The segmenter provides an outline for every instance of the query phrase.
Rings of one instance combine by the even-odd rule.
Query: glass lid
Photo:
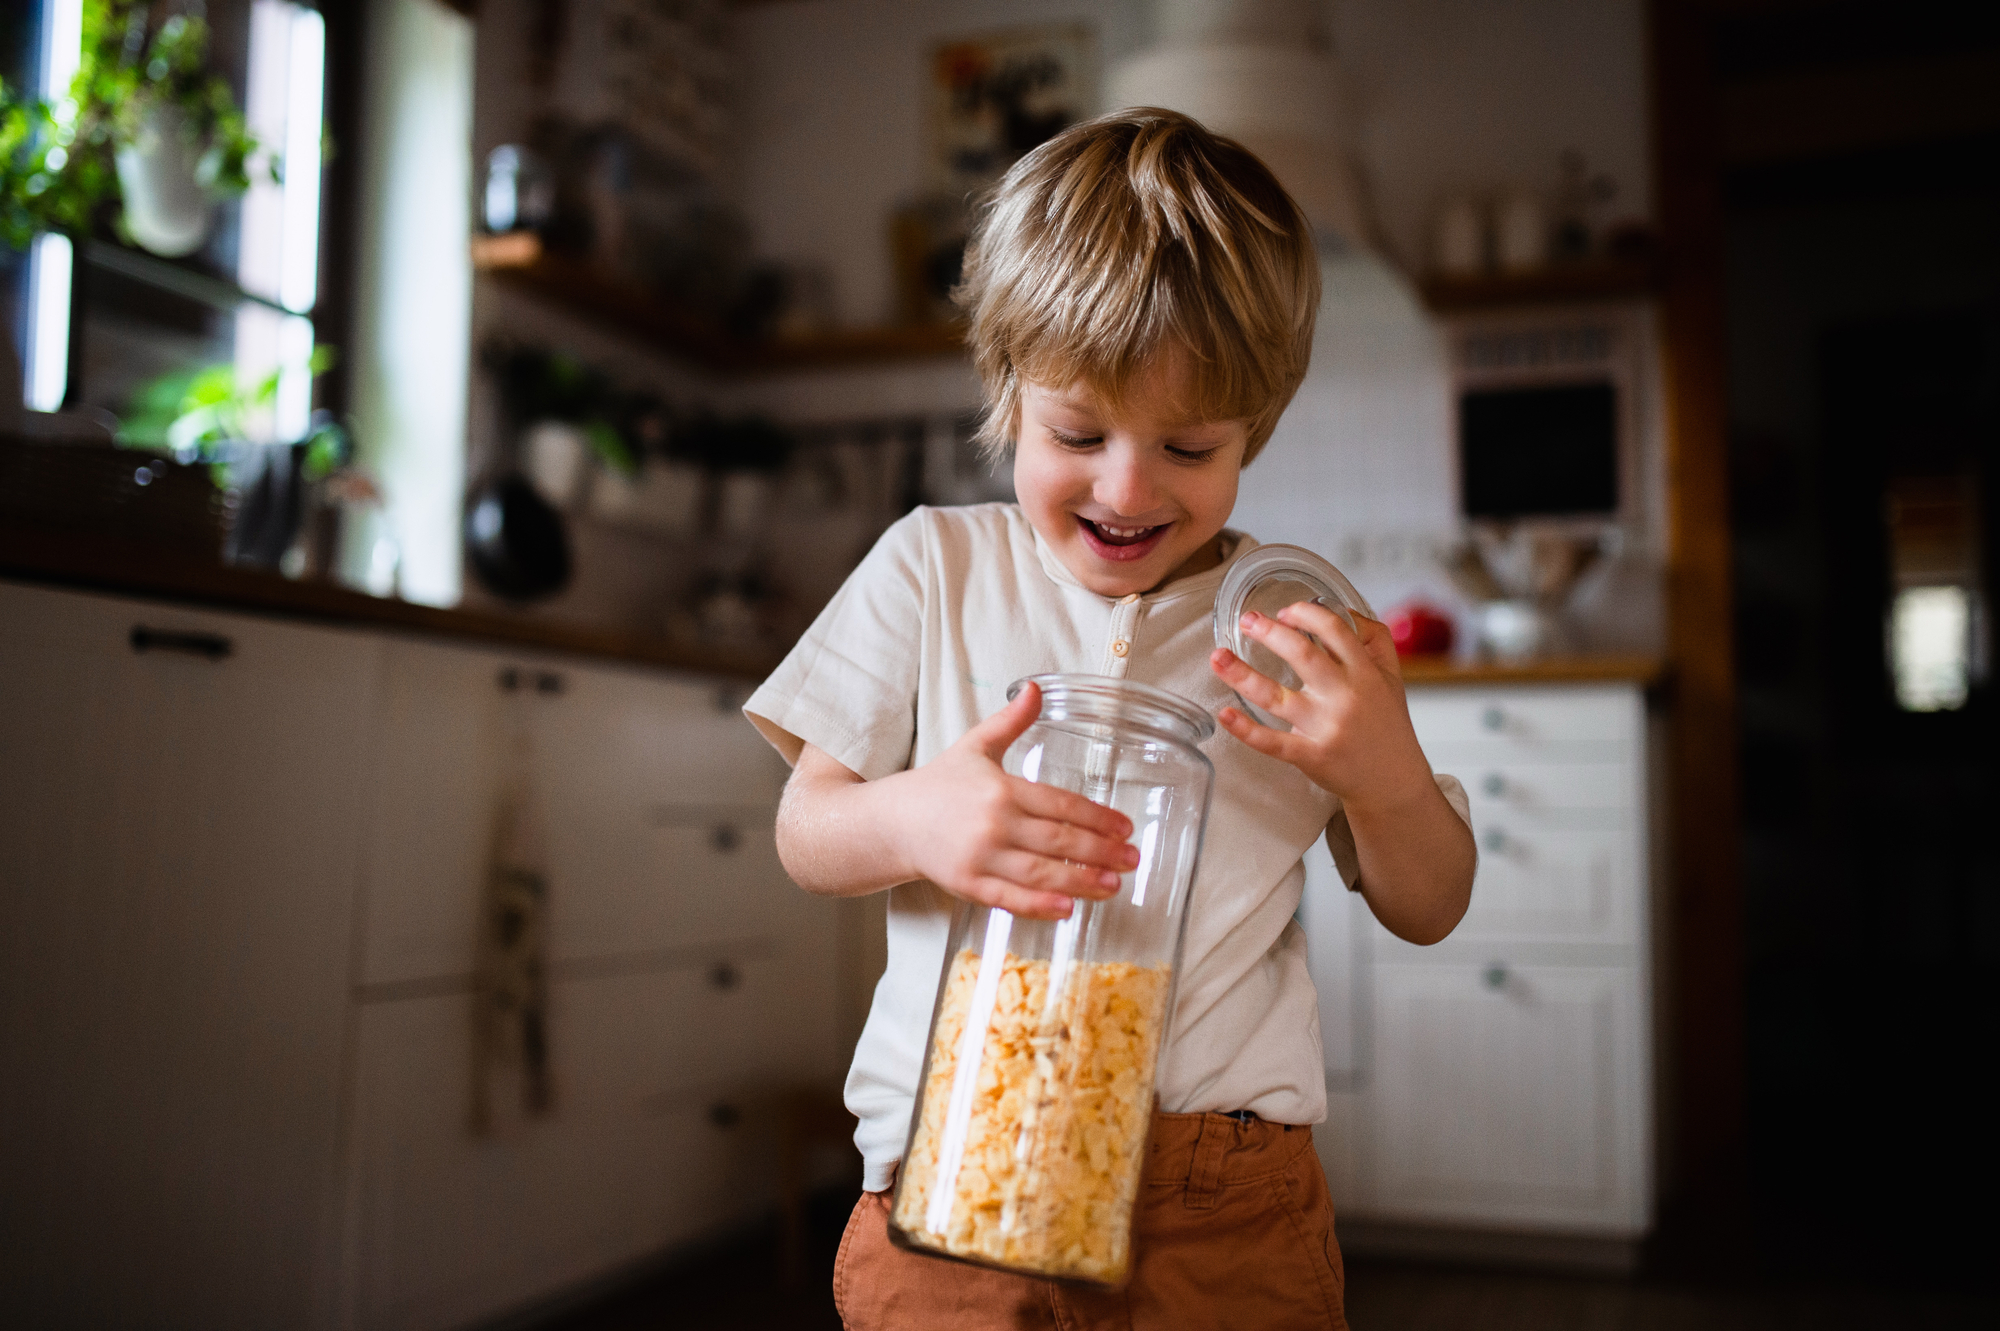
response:
[[[1289,689],[1297,689],[1301,682],[1289,664],[1241,632],[1241,615],[1251,610],[1273,617],[1283,608],[1301,601],[1317,601],[1337,613],[1350,629],[1355,627],[1354,615],[1368,613],[1364,599],[1332,564],[1306,548],[1286,544],[1259,545],[1230,567],[1217,594],[1214,613],[1214,640],[1261,673]],[[1286,732],[1290,724],[1266,713],[1239,695],[1237,700],[1245,712],[1261,723]]]

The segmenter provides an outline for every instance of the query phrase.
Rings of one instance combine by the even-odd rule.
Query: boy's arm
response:
[[[1226,650],[1217,648],[1210,662],[1216,673],[1252,703],[1293,725],[1290,734],[1261,725],[1234,707],[1218,714],[1229,732],[1259,751],[1295,765],[1318,785],[1341,798],[1354,838],[1360,870],[1357,886],[1382,924],[1404,940],[1427,945],[1448,935],[1468,905],[1477,853],[1471,832],[1438,787],[1411,726],[1393,646],[1386,626],[1360,617],[1358,635],[1325,606],[1302,603],[1285,608],[1276,619],[1253,613],[1244,615],[1244,631],[1284,659],[1301,679],[1300,690],[1285,689]]]
[[[1032,686],[924,766],[869,782],[809,743],[800,754],[777,813],[777,848],[787,872],[801,887],[821,895],[858,897],[922,877],[962,898],[1038,918],[1065,918],[1073,897],[1106,898],[1118,890],[1121,873],[1136,867],[1139,852],[1127,842],[1133,828],[1126,817],[1072,793],[1005,774],[999,762],[1009,746],[1040,714],[1040,692]]]

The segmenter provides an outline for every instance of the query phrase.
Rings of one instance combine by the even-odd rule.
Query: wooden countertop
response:
[[[0,529],[0,576],[50,584],[341,625],[380,627],[496,645],[524,647],[648,666],[760,680],[774,668],[777,660],[753,654],[699,648],[641,635],[573,628],[520,617],[433,607],[358,593],[327,583],[288,580],[278,575],[189,559],[164,558],[157,549],[136,543],[15,529]]]
[[[1520,684],[1630,683],[1650,688],[1663,682],[1667,673],[1666,661],[1654,656],[1633,654],[1554,656],[1515,663],[1483,662],[1460,662],[1445,658],[1404,658],[1400,668],[1405,684],[1430,686]]]
[[[0,576],[223,609],[241,610],[341,625],[381,627],[488,644],[523,647],[654,667],[760,680],[778,664],[774,657],[697,647],[643,635],[562,626],[524,617],[433,607],[366,595],[325,583],[288,580],[277,575],[187,559],[163,558],[159,550],[138,543],[0,528]],[[1646,655],[1554,656],[1520,663],[1464,663],[1445,658],[1406,658],[1401,665],[1405,683],[1426,686],[1627,682],[1653,688],[1666,677],[1665,661]]]

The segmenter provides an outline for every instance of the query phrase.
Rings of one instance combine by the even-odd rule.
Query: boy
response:
[[[1255,157],[1174,112],[1129,109],[1070,129],[1024,158],[1001,184],[968,253],[963,300],[988,407],[982,441],[1012,453],[1018,504],[916,511],[890,529],[745,711],[794,766],[777,822],[778,849],[789,873],[806,890],[845,897],[889,889],[889,956],[846,1086],[866,1174],[835,1272],[835,1299],[849,1328],[1342,1328],[1343,1281],[1326,1188],[1308,1128],[1326,1109],[1316,1001],[1297,924],[1304,850],[1324,834],[1346,880],[1397,935],[1424,944],[1448,934],[1468,904],[1475,853],[1462,789],[1430,771],[1411,729],[1387,629],[1363,619],[1358,636],[1318,605],[1245,620],[1246,632],[1290,661],[1304,687],[1288,692],[1211,643],[1213,599],[1227,567],[1256,543],[1226,528],[1241,470],[1264,444],[1306,371],[1319,291],[1317,259],[1301,212]],[[1126,818],[1078,796],[1004,775],[998,760],[1040,711],[1035,689],[1000,707],[1010,681],[1042,671],[1088,671],[1155,683],[1216,711],[1224,729],[1205,746],[1216,776],[1135,1231],[1133,1279],[1119,1292],[1070,1287],[908,1253],[886,1237],[888,1193],[906,1134],[955,898],[996,905],[1025,916],[1066,917],[1073,899],[1108,897],[1138,860]],[[1231,704],[1231,688],[1294,726],[1288,734],[1259,725]]]

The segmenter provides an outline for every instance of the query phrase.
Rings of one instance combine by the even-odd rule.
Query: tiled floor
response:
[[[2000,1326],[2000,1295],[1870,1286],[1828,1276],[1720,1283],[1645,1278],[1620,1280],[1356,1261],[1349,1264],[1347,1312],[1355,1331],[1863,1331],[1989,1331]],[[829,1195],[815,1203],[804,1273],[790,1284],[779,1276],[774,1235],[763,1232],[705,1253],[631,1289],[541,1325],[541,1331],[839,1331],[829,1291],[832,1262],[848,1209],[848,1199]]]

